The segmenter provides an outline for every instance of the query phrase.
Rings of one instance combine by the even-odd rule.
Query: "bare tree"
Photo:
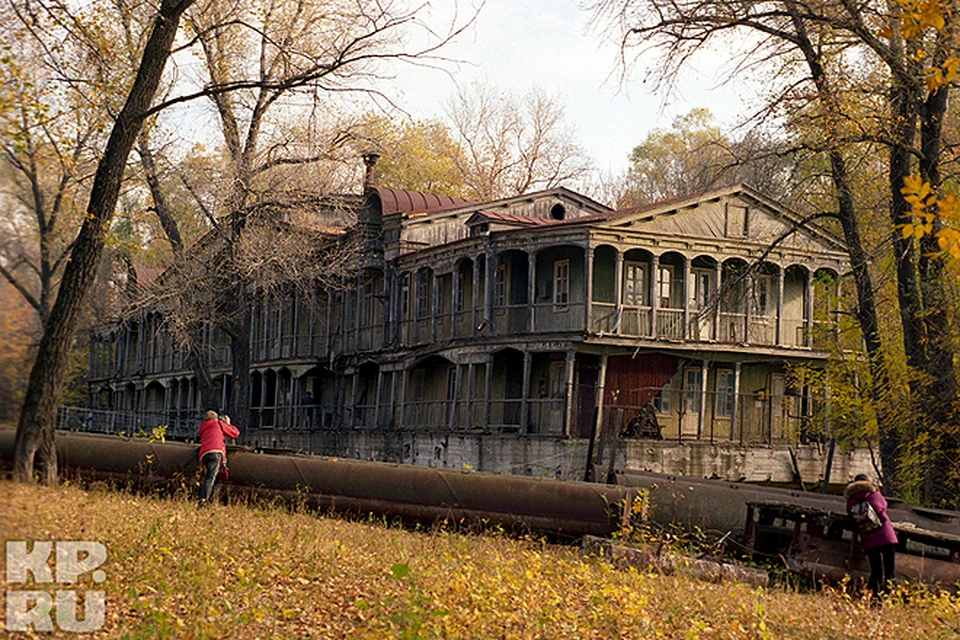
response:
[[[484,200],[522,194],[533,190],[544,189],[575,182],[586,177],[593,165],[584,151],[576,142],[573,131],[564,121],[564,105],[537,88],[519,97],[504,93],[487,84],[479,84],[470,92],[461,92],[446,105],[447,116],[461,150],[455,158],[458,169],[470,191],[466,196]]]

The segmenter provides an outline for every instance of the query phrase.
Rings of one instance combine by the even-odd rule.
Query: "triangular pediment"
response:
[[[779,247],[807,251],[845,251],[843,241],[812,222],[805,222],[801,216],[780,205],[749,186],[737,185],[696,196],[671,200],[642,207],[618,211],[604,227],[625,228],[673,236],[709,240],[771,244],[776,242]]]

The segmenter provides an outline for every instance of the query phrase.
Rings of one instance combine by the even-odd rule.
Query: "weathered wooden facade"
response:
[[[746,185],[636,209],[615,211],[564,188],[482,203],[367,186],[358,217],[360,235],[368,245],[355,282],[308,298],[264,299],[252,309],[251,406],[246,437],[249,442],[313,449],[320,453],[400,460],[416,457],[389,434],[427,434],[439,461],[451,435],[502,434],[529,443],[583,440],[594,432],[626,427],[648,405],[663,438],[749,441],[796,441],[814,409],[807,390],[790,388],[785,368],[788,363],[824,364],[828,355],[841,274],[847,270],[845,251],[837,239],[811,225],[797,228],[798,217]],[[162,424],[183,415],[193,420],[199,410],[192,373],[160,329],[160,319],[147,313],[94,333],[89,376],[92,406],[140,411]],[[229,352],[226,337],[213,330],[204,339],[210,365],[224,385],[229,379]]]

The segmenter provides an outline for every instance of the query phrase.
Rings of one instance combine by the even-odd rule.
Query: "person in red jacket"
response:
[[[866,532],[862,526],[859,532],[870,563],[871,570],[868,586],[876,597],[888,591],[888,581],[894,579],[895,565],[895,550],[898,540],[891,521],[887,513],[887,501],[880,492],[879,487],[864,474],[858,474],[850,484],[845,488],[844,495],[846,499],[847,512],[852,514],[856,511],[862,511],[861,503],[868,503],[879,519],[879,526]]]
[[[204,419],[199,426],[198,433],[200,441],[199,459],[201,468],[204,472],[204,478],[201,487],[198,507],[203,507],[209,502],[213,494],[219,470],[226,463],[226,454],[225,437],[234,438],[240,437],[239,430],[229,422],[229,417],[220,418],[216,411],[210,410],[204,414]]]

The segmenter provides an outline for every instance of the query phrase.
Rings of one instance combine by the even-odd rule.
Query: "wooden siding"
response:
[[[635,358],[630,356],[612,356],[608,357],[604,389],[604,406],[633,407],[640,408],[650,402],[675,374],[678,367],[678,359],[672,356],[657,354],[644,354]]]

